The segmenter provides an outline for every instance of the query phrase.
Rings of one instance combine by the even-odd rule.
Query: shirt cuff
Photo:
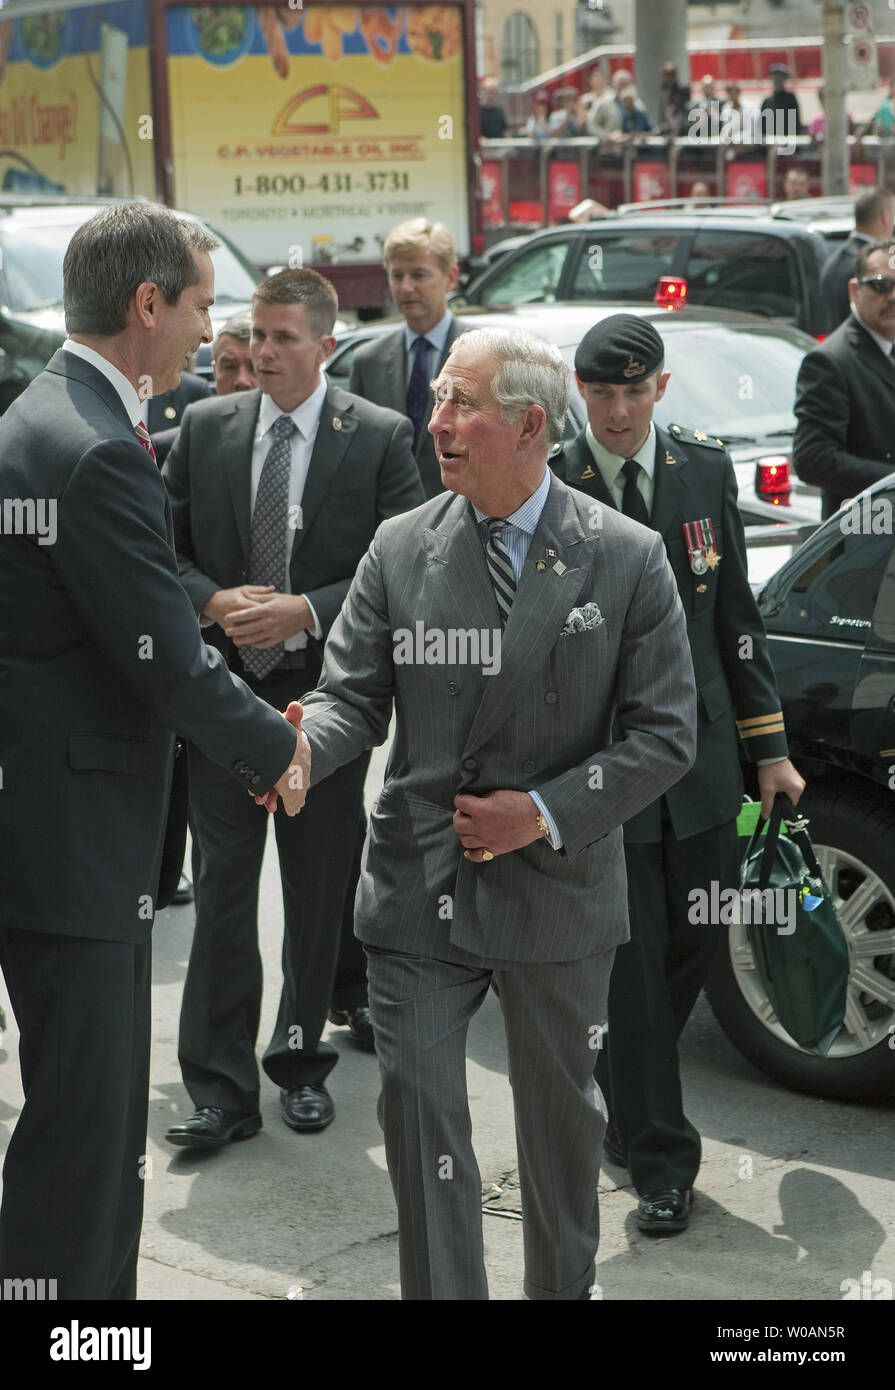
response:
[[[537,792],[529,791],[528,794],[537,808],[543,815],[548,827],[549,832],[546,838],[555,851],[562,849],[563,845],[562,839],[555,821],[545,803]]]
[[[314,620],[314,626],[306,631],[317,640],[322,640],[323,635],[321,626],[316,612],[312,604],[306,595],[302,595],[309,609]]]
[[[761,759],[757,760],[756,765],[760,767],[787,760],[786,755],[779,755],[775,757]]]

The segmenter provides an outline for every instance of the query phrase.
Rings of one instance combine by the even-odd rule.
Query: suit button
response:
[[[258,784],[261,780],[260,775],[256,774],[250,778],[252,785]]]
[[[558,699],[557,693],[553,691],[548,691],[545,695],[545,702],[549,704],[555,704]]]
[[[462,767],[468,771],[473,771],[477,770],[478,766],[477,760],[471,757],[463,760]]]
[[[448,683],[447,689],[450,696],[454,696],[460,692],[460,684],[453,680]]]
[[[527,773],[533,773],[535,770],[535,763],[530,760],[526,760],[523,764],[523,771]]]
[[[242,772],[244,768],[245,764],[238,760],[233,763],[234,770],[238,772]]]

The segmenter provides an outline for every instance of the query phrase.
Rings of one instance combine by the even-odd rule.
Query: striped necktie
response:
[[[406,393],[406,412],[412,423],[414,432],[414,448],[418,441],[428,404],[430,391],[428,364],[428,350],[431,345],[426,337],[418,336],[413,346],[414,362]]]
[[[138,421],[134,427],[138,438],[140,442],[153,461],[157,464],[157,456],[149,434],[145,426],[142,421]]]
[[[269,432],[273,440],[262,466],[251,520],[250,579],[251,584],[273,584],[278,592],[284,592],[288,559],[288,502],[292,455],[291,441],[296,427],[290,415],[283,413],[275,421]],[[258,678],[267,676],[282,660],[285,648],[282,642],[270,648],[256,648],[247,644],[239,649],[243,664],[247,670]]]
[[[506,624],[516,591],[516,582],[512,564],[507,547],[498,535],[508,524],[504,518],[485,518],[489,531],[489,538],[485,549],[486,561],[501,617],[502,625]]]

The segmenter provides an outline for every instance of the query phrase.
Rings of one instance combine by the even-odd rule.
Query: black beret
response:
[[[646,378],[660,367],[664,360],[663,340],[651,322],[642,317],[620,312],[605,318],[588,331],[577,348],[575,356],[575,370],[581,382],[603,382],[609,384],[630,384]]]

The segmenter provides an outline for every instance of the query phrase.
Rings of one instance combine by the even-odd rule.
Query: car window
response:
[[[370,339],[359,336],[354,338],[344,347],[338,344],[326,365],[327,375],[339,381],[346,381],[350,378],[354,356],[359,347]]]
[[[639,302],[653,300],[659,277],[671,274],[679,236],[675,234],[659,235],[655,231],[606,236],[602,242],[595,231],[593,238],[583,241],[570,293],[570,298],[582,300],[603,300]]]
[[[3,229],[0,239],[0,255],[4,301],[12,312],[26,313],[39,308],[61,306],[63,290],[62,266],[67,247],[80,222],[52,223],[42,226],[11,220]],[[218,306],[229,303],[244,304],[252,298],[256,283],[228,246],[222,243],[211,255],[215,271],[215,302]]]
[[[536,244],[501,265],[495,275],[475,298],[479,304],[521,304],[555,301],[569,247],[569,241]]]
[[[820,550],[810,547],[808,555],[795,562],[780,597],[783,605],[766,622],[770,631],[781,630],[795,634],[865,644],[868,638],[886,572],[891,562],[893,547],[893,535],[852,534],[844,535],[838,523],[829,527],[823,538],[826,542]]]
[[[795,319],[799,310],[799,279],[795,258],[784,238],[758,233],[711,228],[699,231],[694,240],[686,273],[688,284],[688,304],[708,305]]]
[[[655,416],[657,423],[667,428],[673,421],[733,441],[750,441],[793,430],[796,424],[793,408],[797,375],[806,349],[769,325],[763,332],[736,332],[722,323],[670,329],[663,334],[666,352],[665,367],[671,373],[664,397],[656,405]],[[573,367],[577,343],[561,348],[566,362]],[[580,396],[573,383],[573,396]]]

